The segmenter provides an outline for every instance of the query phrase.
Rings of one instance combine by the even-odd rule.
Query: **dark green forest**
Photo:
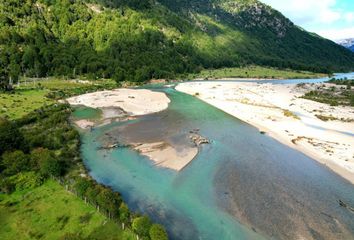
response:
[[[103,78],[112,78],[119,82],[124,80],[140,82],[153,78],[172,78],[180,74],[197,72],[206,68],[235,67],[252,64],[327,73],[354,70],[354,53],[330,41],[300,29],[278,12],[255,0],[129,0],[0,0],[0,82],[2,88],[6,88],[9,82],[16,82],[20,76],[33,77],[60,76],[72,78],[83,75],[90,79]]]

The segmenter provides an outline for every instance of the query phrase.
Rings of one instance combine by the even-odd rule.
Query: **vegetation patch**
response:
[[[354,106],[354,89],[348,88],[344,86],[345,87],[335,86],[329,86],[324,84],[320,86],[318,86],[314,89],[310,88],[308,89],[313,89],[304,94],[302,98],[323,103],[328,104],[332,106],[340,106],[338,105],[347,106]],[[307,85],[303,85],[300,87],[307,87]]]
[[[50,91],[44,89],[42,90],[38,89],[34,90],[30,89],[24,89],[14,92],[0,92],[0,117],[11,119],[18,119],[43,106],[52,104],[54,101],[50,99],[45,97]]]
[[[288,110],[283,110],[283,112],[284,116],[293,118],[299,120],[301,119],[294,113]]]
[[[354,119],[348,118],[337,118],[331,115],[328,116],[324,115],[316,114],[315,116],[319,119],[323,121],[335,121],[350,122],[354,122]]]
[[[354,79],[343,78],[341,79],[332,78],[332,79],[327,82],[330,83],[337,85],[341,85],[346,86],[347,89],[350,90],[352,86],[353,88],[354,86]]]
[[[192,79],[200,78],[207,79],[212,79],[233,78],[245,78],[268,79],[299,79],[316,78],[325,77],[325,74],[314,73],[305,71],[285,70],[274,68],[270,68],[258,66],[250,66],[246,67],[224,68],[211,70],[203,70],[197,74],[189,74],[187,78]]]

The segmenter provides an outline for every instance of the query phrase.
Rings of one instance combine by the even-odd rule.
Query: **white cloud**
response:
[[[335,9],[336,0],[260,0],[265,3],[275,8],[280,11],[286,16],[299,25],[310,24],[320,24],[318,23],[328,24],[338,20],[341,18],[341,12]]]
[[[309,31],[315,32],[324,37],[334,40],[346,38],[354,38],[354,12],[338,8],[337,4],[340,0],[260,0],[281,12],[296,24],[304,28]]]
[[[319,35],[332,40],[339,40],[343,39],[352,38],[354,37],[354,27],[350,28],[338,29],[334,29],[320,30],[316,32],[319,34]]]
[[[354,21],[354,13],[350,12],[351,13],[346,13],[345,16],[346,21],[350,23],[353,23]]]

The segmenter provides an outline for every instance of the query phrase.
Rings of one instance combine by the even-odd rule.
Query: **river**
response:
[[[346,209],[339,206],[339,199],[354,207],[354,186],[314,160],[262,134],[255,128],[193,97],[176,91],[172,88],[159,87],[153,90],[165,92],[171,100],[168,109],[162,112],[145,116],[131,121],[117,122],[82,133],[82,156],[91,176],[99,182],[109,186],[120,192],[130,208],[143,214],[148,214],[151,218],[165,226],[171,239],[297,239],[302,238],[311,239],[354,239],[354,214]],[[109,133],[120,135],[119,128],[130,128],[131,134],[148,136],[156,132],[176,135],[176,139],[192,129],[200,129],[200,134],[211,140],[211,144],[202,146],[197,157],[181,172],[155,167],[151,161],[128,148],[120,148],[112,150],[98,150]],[[294,80],[298,83],[318,80]],[[87,118],[87,110],[81,108],[76,111],[84,111]]]

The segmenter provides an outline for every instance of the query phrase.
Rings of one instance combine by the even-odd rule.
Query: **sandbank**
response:
[[[131,116],[137,116],[142,115],[149,114],[161,111],[167,108],[170,101],[166,94],[159,92],[154,92],[149,90],[143,89],[129,89],[124,88],[120,89],[110,90],[90,93],[85,94],[73,97],[67,99],[68,103],[72,105],[82,105],[87,107],[96,108],[106,108],[115,107],[120,108],[124,111]]]

